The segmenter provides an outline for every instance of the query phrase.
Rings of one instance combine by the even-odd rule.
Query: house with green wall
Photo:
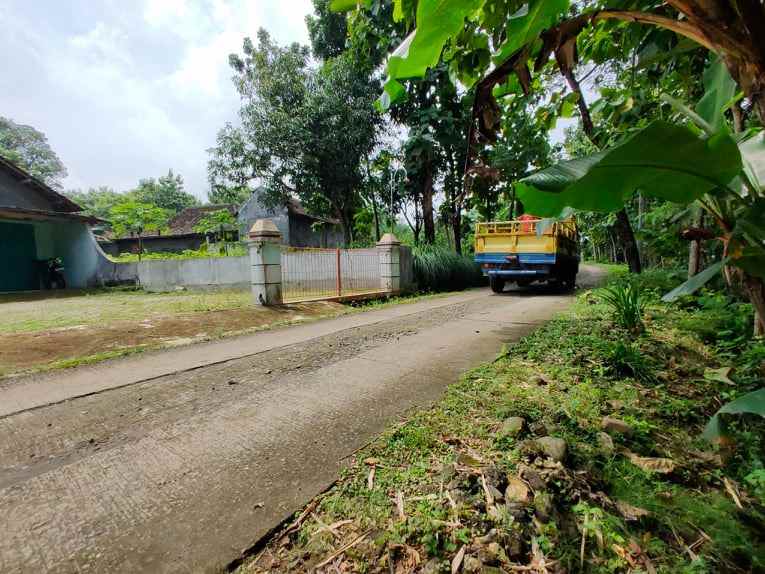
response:
[[[0,157],[0,292],[34,290],[41,288],[41,270],[43,262],[51,258],[61,258],[64,266],[64,274],[68,287],[79,288],[99,285],[99,270],[105,259],[90,230],[90,225],[98,223],[97,219],[83,214],[81,207],[14,164]]]

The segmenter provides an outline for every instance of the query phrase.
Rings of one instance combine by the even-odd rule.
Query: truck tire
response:
[[[491,290],[495,293],[502,293],[504,289],[505,285],[505,280],[495,275],[491,275],[489,279],[490,286]]]

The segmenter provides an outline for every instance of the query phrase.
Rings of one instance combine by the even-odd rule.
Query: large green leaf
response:
[[[745,139],[739,143],[739,149],[743,159],[745,172],[748,178],[754,186],[760,189],[765,189],[765,131],[762,130]]]
[[[741,157],[737,145],[727,133],[721,132],[707,139],[700,138],[688,128],[656,120],[626,142],[608,151],[593,162],[593,157],[564,162],[523,179],[518,187],[518,195],[528,212],[544,217],[557,215],[563,205],[581,210],[606,212],[619,210],[630,195],[639,189],[646,194],[678,203],[686,204],[717,188],[726,186],[742,169]]]
[[[720,414],[756,414],[765,417],[765,388],[763,388],[744,395],[724,405],[710,420],[706,426],[702,436],[709,441],[713,441],[721,437],[723,433],[720,422]]]
[[[388,61],[388,79],[385,84],[384,93],[378,101],[378,107],[384,110],[404,96],[405,91],[399,80],[424,76],[428,68],[435,66],[439,61],[446,42],[462,30],[466,18],[474,14],[482,5],[485,0],[420,0],[417,6],[416,20],[417,27],[392,54]]]
[[[716,132],[727,127],[724,112],[736,93],[736,84],[730,75],[726,66],[720,57],[716,58],[705,71],[703,79],[705,94],[696,106],[696,111]]]
[[[532,0],[524,6],[516,14],[512,16],[507,26],[506,34],[507,40],[500,47],[494,58],[496,63],[502,63],[525,45],[535,40],[541,32],[557,23],[562,15],[564,15],[569,6],[569,0]]]
[[[330,3],[330,10],[334,12],[344,12],[353,10],[360,6],[368,6],[371,0],[332,0]]]
[[[667,302],[673,302],[682,296],[692,294],[702,287],[721,271],[726,260],[724,260],[711,265],[699,273],[695,275],[662,297],[662,301]]]

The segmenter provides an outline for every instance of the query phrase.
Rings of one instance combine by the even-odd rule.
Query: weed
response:
[[[620,282],[603,288],[600,293],[600,296],[603,300],[613,311],[617,324],[626,329],[635,332],[640,332],[644,330],[643,321],[643,317],[646,305],[646,300],[641,295],[640,289],[636,284],[629,282]]]
[[[460,255],[449,249],[436,247],[418,247],[413,250],[414,276],[419,288],[425,291],[437,291],[458,290],[476,286],[484,285],[486,281],[481,272],[479,267],[470,256]]]

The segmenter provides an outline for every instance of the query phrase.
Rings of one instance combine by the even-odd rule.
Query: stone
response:
[[[542,474],[536,470],[528,467],[523,470],[522,475],[523,477],[531,487],[535,491],[543,489],[546,487],[546,482],[542,476]]]
[[[482,561],[478,558],[471,555],[469,555],[464,558],[463,565],[463,571],[470,573],[477,573],[481,572],[483,565]]]
[[[496,541],[498,533],[497,528],[492,528],[488,533],[483,536],[477,537],[476,540],[479,544],[485,545]]]
[[[503,436],[517,436],[522,432],[525,426],[525,419],[521,417],[510,417],[504,420],[499,430],[499,434]]]
[[[503,552],[501,546],[496,542],[492,542],[480,548],[478,552],[478,559],[483,563],[481,564],[495,565],[500,562]]]
[[[440,570],[441,561],[437,558],[432,558],[424,565],[422,570],[422,574],[437,574]]]
[[[553,500],[551,495],[547,491],[542,491],[535,494],[534,502],[535,516],[543,523],[549,522],[552,516],[553,508]]]
[[[559,462],[564,460],[566,458],[567,450],[567,444],[562,438],[546,436],[535,440],[537,446],[545,455],[554,460]]]
[[[596,438],[598,449],[599,452],[605,455],[612,455],[615,450],[614,442],[610,435],[605,432],[601,431],[597,433]]]
[[[508,485],[506,488],[504,497],[507,502],[520,503],[526,503],[529,499],[529,489],[525,482],[518,478],[514,477],[508,477]]]
[[[602,419],[601,428],[610,434],[617,433],[627,436],[632,436],[634,433],[634,429],[629,424],[622,420],[607,416]]]

